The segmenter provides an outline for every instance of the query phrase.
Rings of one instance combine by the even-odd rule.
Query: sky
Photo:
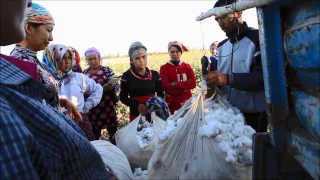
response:
[[[63,44],[71,46],[77,49],[82,57],[86,49],[93,47],[99,49],[102,55],[115,54],[127,54],[130,44],[135,41],[140,41],[146,46],[149,52],[160,51],[167,51],[167,46],[170,41],[176,40],[181,42],[190,48],[202,48],[203,44],[207,50],[211,43],[216,40],[220,41],[226,38],[225,34],[219,27],[213,17],[207,19],[200,22],[195,20],[197,16],[213,7],[215,1],[198,1],[194,0],[184,1],[112,1],[105,0],[95,1],[73,1],[57,0],[53,1],[47,0],[42,0],[38,1],[33,1],[48,9],[53,16],[55,21],[55,26],[53,32],[53,39],[52,44]],[[247,22],[250,27],[258,28],[256,9],[250,9],[243,12],[243,20]],[[15,45],[1,47],[1,53],[8,55]],[[42,59],[42,52],[38,52],[39,59]]]

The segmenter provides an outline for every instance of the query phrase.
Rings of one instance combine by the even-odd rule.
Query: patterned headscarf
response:
[[[87,61],[88,56],[94,55],[98,55],[98,56],[100,60],[101,63],[102,59],[100,52],[98,51],[100,50],[95,49],[97,48],[92,47],[88,49],[85,51],[85,57]]]
[[[180,52],[182,53],[184,51],[188,51],[188,49],[181,43],[177,41],[173,41],[169,43],[168,46],[168,50],[169,50],[171,46],[177,46]]]
[[[156,96],[149,98],[146,103],[146,105],[148,109],[149,112],[155,112],[157,116],[164,120],[168,120],[167,119],[170,115],[170,111],[168,106],[164,99],[160,97]]]
[[[133,57],[139,53],[141,52],[146,53],[147,53],[147,49],[141,42],[137,41],[133,43],[132,43],[129,48],[128,55],[130,57],[130,61],[132,61]]]
[[[58,44],[51,44],[44,50],[43,57],[43,62],[42,62],[47,68],[56,80],[59,82],[63,79],[68,79],[65,81],[69,81],[68,77],[71,77],[72,73],[73,75],[72,68],[76,62],[75,59],[75,55],[73,50],[69,47],[64,45]],[[64,73],[58,69],[59,65],[59,63],[62,59],[66,52],[68,52],[68,51],[71,53],[72,57],[72,64],[70,70],[66,73]]]
[[[27,7],[26,23],[30,23],[45,24],[54,24],[54,20],[52,16],[48,10],[40,5],[36,3],[32,3],[32,6],[28,8]]]
[[[74,48],[70,46],[69,47],[74,51],[75,55],[75,60],[76,62],[72,69],[73,69],[74,72],[77,72],[81,73],[82,71],[81,64],[80,66],[80,61],[81,59],[79,54],[77,50]]]

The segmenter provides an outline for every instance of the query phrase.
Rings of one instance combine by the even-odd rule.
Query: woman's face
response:
[[[212,55],[215,55],[217,52],[217,46],[213,45],[215,46],[211,46],[210,51]]]
[[[178,48],[174,46],[171,46],[169,49],[169,53],[171,60],[179,61],[181,56],[181,52],[177,50],[179,49]]]
[[[54,24],[41,24],[40,26],[36,27],[32,26],[31,24],[27,23],[25,27],[26,30],[29,35],[28,37],[27,35],[27,40],[31,45],[34,49],[32,50],[39,51],[43,50],[49,45],[50,41],[53,41],[53,37],[52,33],[54,26]]]
[[[69,71],[72,67],[72,53],[71,55],[70,51],[67,51],[64,55],[62,59],[60,60],[59,65],[59,70],[65,73]]]
[[[143,52],[139,52],[141,53],[137,53],[133,58],[132,62],[135,68],[137,69],[141,69],[146,68],[147,64],[147,54]]]
[[[0,44],[2,46],[20,42],[25,38],[25,32],[23,27],[24,25],[24,21],[26,13],[26,9],[31,6],[32,2],[31,0],[0,0],[0,24],[2,28],[0,28],[0,35],[1,39]]]
[[[95,69],[99,68],[100,66],[100,60],[98,55],[95,54],[93,55],[88,56],[86,60],[87,60],[88,64],[90,67],[90,68]]]

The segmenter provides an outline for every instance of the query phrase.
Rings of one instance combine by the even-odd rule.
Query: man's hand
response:
[[[211,71],[213,72],[209,72],[206,79],[208,87],[209,86],[222,86],[227,85],[228,81],[227,83],[227,75],[224,74],[218,71]]]
[[[103,84],[103,90],[106,91],[111,91],[113,87],[112,84],[107,85],[106,83],[104,86]]]
[[[138,109],[139,113],[144,116],[148,114],[148,110],[147,107],[143,104],[139,104]]]

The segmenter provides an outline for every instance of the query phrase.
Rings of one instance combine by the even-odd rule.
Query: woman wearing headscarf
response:
[[[83,137],[83,133],[77,125],[71,120],[54,109],[47,106],[42,103],[42,93],[38,91],[44,88],[42,84],[36,81],[37,68],[36,64],[0,54],[0,92],[1,138],[0,142],[1,152],[1,180],[20,179],[30,180],[43,179],[111,179],[110,175],[97,149],[87,140]],[[25,10],[31,6],[31,0],[0,0],[0,46],[5,46],[22,41],[26,35],[23,27],[24,21]]]
[[[160,76],[158,72],[151,70],[147,68],[147,48],[140,42],[135,42],[130,45],[128,54],[130,58],[130,62],[131,68],[125,72],[124,71],[121,81],[120,101],[124,104],[130,107],[130,121],[132,121],[141,114],[141,115],[146,116],[147,120],[150,120],[150,115],[149,117],[147,108],[145,104],[149,98],[154,96],[158,96],[163,98],[164,95]]]
[[[111,68],[102,65],[102,58],[100,52],[96,48],[92,47],[85,51],[85,57],[88,64],[89,68],[85,69],[83,73],[88,76],[96,82],[103,86],[103,93],[101,101],[98,105],[90,110],[87,115],[91,124],[93,128],[93,132],[95,136],[95,139],[99,139],[101,135],[101,130],[106,128],[112,143],[115,144],[114,134],[116,133],[118,126],[118,122],[116,114],[115,106],[118,101],[118,98],[116,93],[119,89],[119,85],[117,82],[114,86],[108,84],[111,78],[115,76],[114,72]]]
[[[59,96],[62,98],[66,98],[72,101],[72,102],[77,108],[80,112],[83,120],[79,125],[86,135],[89,140],[94,140],[94,136],[93,134],[91,125],[87,118],[86,114],[89,110],[98,105],[101,99],[102,95],[102,88],[100,84],[98,84],[87,76],[81,73],[73,72],[72,69],[75,63],[75,54],[73,50],[67,46],[58,44],[54,45],[49,45],[45,50],[43,56],[43,63],[47,68],[53,76],[58,83],[59,89]],[[85,102],[85,94],[89,95]]]
[[[27,10],[26,19],[24,27],[26,34],[25,39],[21,42],[17,44],[11,53],[10,56],[30,62],[37,64],[37,77],[39,81],[45,86],[45,102],[55,108],[60,109],[59,106],[65,107],[68,111],[67,115],[74,118],[76,121],[81,120],[81,115],[77,109],[69,100],[62,98],[59,99],[58,94],[58,87],[56,81],[50,73],[42,63],[38,60],[37,56],[37,52],[45,49],[48,45],[53,39],[52,33],[54,26],[54,20],[52,16],[48,10],[38,4],[34,3]]]
[[[196,80],[194,72],[192,68],[189,64],[184,62],[180,59],[183,51],[188,51],[188,49],[178,41],[173,41],[168,44],[168,51],[171,59],[165,64],[161,66],[160,71],[161,80],[164,88],[165,94],[165,99],[168,104],[171,114],[173,114],[176,110],[180,109],[185,102],[192,96],[191,90],[196,87]]]
[[[82,73],[82,71],[83,71],[81,67],[80,62],[81,59],[79,54],[77,50],[74,48],[70,46],[69,47],[74,51],[75,55],[75,62],[76,60],[75,64],[72,69],[74,72]]]

